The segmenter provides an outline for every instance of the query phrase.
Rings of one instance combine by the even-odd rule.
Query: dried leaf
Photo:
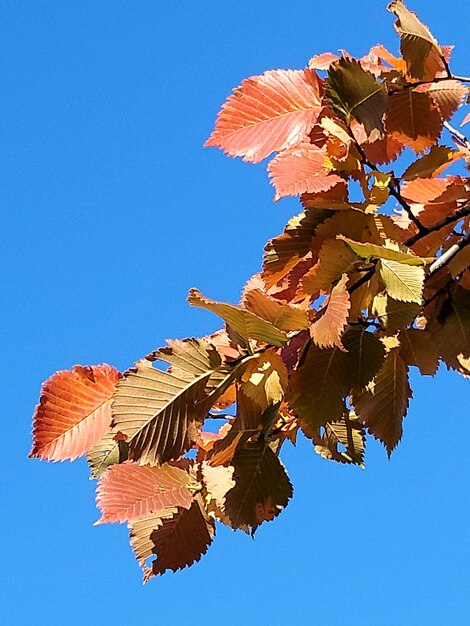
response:
[[[97,505],[102,511],[102,517],[94,524],[131,521],[148,517],[151,513],[170,507],[179,507],[188,509],[191,505],[193,498],[190,488],[195,482],[187,471],[168,464],[159,467],[141,466],[129,461],[119,465],[114,465],[100,478],[97,489]]]
[[[313,70],[306,69],[302,71],[282,70],[269,71],[260,76],[256,76],[246,79],[242,83],[227,100],[219,113],[214,130],[205,145],[209,147],[218,147],[231,156],[243,156],[245,161],[259,162],[271,154],[291,147],[304,139],[316,121],[321,110],[320,81]]]
[[[400,354],[399,349],[395,348],[389,352],[380,371],[372,382],[368,386],[366,390],[359,394],[355,394],[353,399],[356,412],[371,434],[385,445],[389,456],[400,440],[402,435],[402,421],[408,409],[409,399],[413,396],[408,380],[408,370]]]
[[[73,460],[91,450],[110,429],[111,417],[111,398],[121,374],[114,367],[104,364],[103,365],[86,367],[77,365],[70,371],[65,370],[57,372],[43,384],[39,403],[34,416],[33,427],[33,447],[29,456],[56,461],[69,459]]]

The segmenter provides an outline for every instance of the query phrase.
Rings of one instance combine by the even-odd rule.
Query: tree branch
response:
[[[453,135],[462,142],[469,151],[470,149],[470,142],[466,136],[462,133],[453,127],[447,122],[444,122],[444,127]]]
[[[437,259],[431,264],[429,268],[428,277],[432,275],[445,266],[455,257],[457,253],[470,244],[470,233],[466,233],[468,234],[460,239],[457,243],[453,245]]]
[[[444,227],[450,224],[458,221],[466,216],[470,215],[470,206],[467,205],[450,214],[441,220],[430,227],[423,227],[423,231],[418,233],[407,239],[404,243],[405,246],[410,247],[416,243],[417,241],[430,234],[438,231]]]

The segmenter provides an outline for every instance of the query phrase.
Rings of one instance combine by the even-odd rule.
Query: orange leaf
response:
[[[95,524],[130,521],[144,518],[152,512],[169,507],[180,507],[188,509],[192,502],[192,493],[189,488],[193,481],[189,473],[177,467],[167,464],[159,467],[141,466],[132,462],[125,463],[111,466],[99,480],[97,491],[97,504],[104,514]]]
[[[269,71],[260,76],[255,76],[244,80],[224,104],[218,116],[215,128],[205,145],[209,147],[218,147],[231,156],[243,156],[245,161],[259,162],[275,151],[281,151],[298,143],[305,138],[317,119],[321,110],[320,95],[320,80],[313,70],[306,69],[302,71],[282,70]]]
[[[116,384],[121,375],[116,369],[106,364],[98,366],[85,367],[76,365],[71,371],[66,370],[57,372],[43,384],[39,403],[36,409],[33,425],[33,446],[30,456],[55,461],[77,458],[93,448],[110,429],[111,417],[111,405],[110,400],[114,393]]]
[[[299,195],[303,193],[316,193],[329,190],[335,185],[344,181],[336,174],[330,174],[325,165],[325,152],[309,143],[304,142],[300,145],[283,152],[274,158],[268,165],[268,170],[272,183],[276,189],[275,200],[292,195]]]
[[[321,312],[321,317],[314,322],[310,329],[311,336],[317,345],[321,348],[325,348],[337,346],[344,350],[341,341],[341,337],[348,318],[349,311],[351,304],[349,294],[346,285],[348,281],[348,275],[344,273],[339,282],[333,287],[327,303]]]
[[[463,85],[457,80],[444,80],[437,83],[432,83],[420,85],[413,90],[418,93],[427,93],[436,105],[444,120],[449,120],[453,114],[459,107],[462,103],[463,98],[468,94],[468,88]]]

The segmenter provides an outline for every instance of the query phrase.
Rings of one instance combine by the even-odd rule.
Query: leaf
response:
[[[276,328],[269,322],[241,307],[236,305],[227,304],[211,300],[205,297],[196,289],[191,289],[188,298],[189,304],[211,311],[220,317],[239,335],[247,341],[251,338],[278,346],[286,345],[287,339],[286,333]]]
[[[354,464],[364,468],[364,455],[366,439],[364,430],[357,417],[352,410],[341,421],[325,424],[322,436],[317,435],[313,437],[315,446],[315,451],[323,458],[345,464]]]
[[[114,439],[116,433],[110,430],[86,455],[87,461],[90,468],[90,479],[95,479],[102,475],[110,465],[121,463],[127,460],[128,456],[128,444],[124,441]]]
[[[384,361],[385,353],[383,343],[378,339],[376,335],[368,331],[363,327],[349,328],[343,338],[343,344],[348,352],[348,357],[350,361],[349,368],[349,375],[352,389],[359,392],[365,388],[377,374],[382,366]]]
[[[385,259],[413,266],[424,266],[428,260],[419,257],[409,250],[403,251],[384,246],[380,246],[372,243],[361,243],[348,238],[343,235],[337,235],[337,240],[343,241],[356,255],[368,261],[371,259]]]
[[[234,368],[222,365],[219,353],[205,340],[189,340],[185,342],[171,342],[171,350],[154,352],[149,358],[169,361],[178,366],[167,372],[152,367],[149,359],[140,360],[134,369],[129,371],[119,384],[112,405],[114,428],[126,435],[129,446],[129,458],[142,464],[157,465],[179,457],[192,446],[197,437],[200,426],[210,407],[233,381]]]
[[[321,349],[312,344],[310,344],[303,362],[291,377],[291,385],[286,398],[290,407],[299,419],[308,423],[310,427],[315,428],[336,420],[340,419],[345,410],[344,397],[349,391],[351,384],[350,362],[347,354],[343,352],[337,347],[326,349]]]
[[[328,52],[319,54],[312,57],[309,61],[308,66],[310,69],[327,70],[333,62],[337,61],[340,57],[338,55]]]
[[[263,262],[263,278],[268,288],[275,284],[290,272],[310,250],[312,238],[318,225],[332,214],[328,210],[316,210],[303,212],[292,218],[285,227],[283,234],[271,240],[266,244]]]
[[[91,450],[110,429],[111,417],[111,406],[110,401],[121,374],[112,366],[104,365],[86,367],[77,365],[70,371],[66,370],[57,372],[43,384],[39,403],[36,408],[33,423],[33,446],[29,456],[56,461],[69,459],[73,460]]]
[[[388,331],[401,330],[413,323],[420,310],[420,305],[414,302],[405,302],[393,299],[386,293],[379,293],[374,298],[372,305],[372,314],[379,321],[383,328]]]
[[[410,265],[386,259],[381,259],[379,263],[379,273],[385,287],[387,294],[394,299],[406,302],[415,302],[418,304],[422,304],[422,294],[424,283],[425,274],[423,268]]]
[[[387,164],[396,159],[400,155],[404,148],[402,144],[397,141],[390,135],[386,135],[382,138],[371,142],[364,142],[361,146],[367,158],[371,163],[376,165]]]
[[[402,435],[402,421],[407,412],[409,400],[413,395],[408,380],[408,370],[400,354],[399,349],[395,348],[389,352],[380,371],[364,392],[353,396],[356,412],[371,434],[385,445],[389,456],[400,440]]]
[[[206,508],[209,514],[222,523],[231,527],[231,521],[224,512],[226,495],[235,485],[235,481],[233,480],[234,466],[225,467],[220,465],[215,467],[204,462],[201,466],[201,471],[206,497]],[[241,529],[248,533],[249,531],[248,526],[244,525]]]
[[[164,509],[161,515],[155,515],[153,519],[140,521],[130,524],[131,543],[138,559],[142,562],[152,554],[156,554],[157,558],[153,560],[149,567],[144,567],[144,582],[148,581],[151,577],[162,574],[169,569],[175,572],[200,560],[201,556],[205,554],[215,534],[214,521],[210,519],[203,507],[200,499],[196,497],[189,509],[179,509],[169,517],[168,509]]]
[[[426,26],[420,22],[415,13],[408,10],[401,0],[395,0],[388,5],[388,10],[397,16],[395,28],[400,37],[400,48],[402,55],[406,61],[409,75],[419,80],[430,79],[434,78],[435,72],[430,75],[426,73],[426,63],[430,54],[434,49],[440,57],[442,52],[436,40]]]
[[[455,112],[461,105],[464,98],[468,93],[468,88],[463,85],[457,80],[441,80],[437,83],[429,83],[417,86],[414,91],[418,93],[425,93],[429,95],[439,111],[443,120],[449,120]]]
[[[286,391],[288,380],[288,375],[286,367],[280,356],[273,349],[269,349],[249,361],[240,379],[239,390],[246,396],[252,399],[263,411],[270,406],[281,401]]]
[[[352,265],[358,261],[356,254],[340,241],[332,239],[327,239],[323,244],[320,250],[318,262],[305,274],[301,282],[301,291],[307,294],[315,294],[321,290],[326,292],[330,291],[332,283],[337,280],[346,272],[350,269]]]
[[[329,348],[336,346],[342,349],[341,337],[347,322],[351,304],[349,294],[346,286],[348,281],[348,274],[343,274],[339,282],[333,288],[326,304],[321,312],[321,316],[314,322],[310,328],[310,334],[315,343],[321,348]]]
[[[357,60],[342,58],[329,67],[326,93],[333,109],[338,113],[343,116],[348,124],[351,117],[363,124],[367,135],[372,140],[383,136],[384,131],[383,120],[387,104],[387,96],[383,87],[370,72],[364,70]]]
[[[236,485],[227,492],[225,500],[225,512],[234,528],[239,528],[246,525],[251,527],[253,534],[262,521],[270,521],[276,517],[287,504],[292,495],[292,486],[283,466],[268,444],[264,442],[246,443],[243,448],[239,449],[233,459],[234,472],[232,477]]]
[[[102,516],[95,524],[130,521],[145,518],[155,511],[170,507],[179,507],[188,509],[191,505],[193,498],[193,494],[190,488],[195,482],[187,471],[171,465],[166,464],[159,467],[141,466],[130,461],[119,465],[114,465],[100,478],[97,489],[97,505],[102,511]]]
[[[253,289],[246,292],[244,300],[245,307],[252,313],[268,321],[275,327],[284,332],[298,331],[308,328],[308,317],[306,311],[275,299],[262,292],[260,289]]]
[[[416,366],[422,375],[429,375],[434,376],[437,371],[439,364],[439,350],[430,332],[411,328],[401,332],[399,337],[401,346],[400,353],[406,365]]]
[[[277,155],[268,165],[268,170],[271,181],[276,190],[275,201],[283,197],[299,195],[303,193],[316,193],[329,190],[338,183],[342,183],[343,179],[329,171],[326,166],[326,153],[309,143],[305,142]]]
[[[433,146],[429,153],[419,158],[407,168],[401,178],[405,181],[409,181],[419,178],[424,178],[437,176],[458,158],[458,151],[454,150],[445,146]]]
[[[392,94],[389,98],[387,113],[385,119],[385,125],[387,132],[392,134],[394,138],[404,145],[412,148],[415,152],[420,153],[435,144],[442,130],[443,123],[438,109],[428,94],[415,91],[411,89],[407,89]]]
[[[244,80],[224,104],[217,118],[215,128],[205,145],[209,147],[218,147],[231,156],[243,156],[245,161],[259,162],[271,154],[288,148],[298,143],[305,138],[317,119],[321,110],[320,80],[313,70],[306,69],[302,71],[282,70],[269,71],[260,76],[255,76]]]
[[[441,356],[447,366],[457,371],[466,376],[470,376],[470,291],[457,286],[451,298],[447,302],[440,314],[439,319],[441,326],[438,331],[433,332],[439,348]]]

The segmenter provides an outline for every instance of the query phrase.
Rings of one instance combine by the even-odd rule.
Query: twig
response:
[[[430,227],[422,227],[424,228],[423,232],[415,234],[404,242],[404,246],[410,247],[416,243],[417,241],[430,234],[438,231],[442,229],[442,228],[467,216],[470,215],[470,206],[465,206],[455,211],[444,218]]]
[[[437,259],[431,264],[429,268],[428,277],[432,275],[439,270],[449,263],[454,256],[461,250],[470,244],[470,233],[469,233],[463,237],[457,243],[453,245]]]
[[[446,120],[443,125],[449,132],[460,140],[465,146],[469,151],[470,149],[470,142],[466,136],[462,133],[449,124]]]

